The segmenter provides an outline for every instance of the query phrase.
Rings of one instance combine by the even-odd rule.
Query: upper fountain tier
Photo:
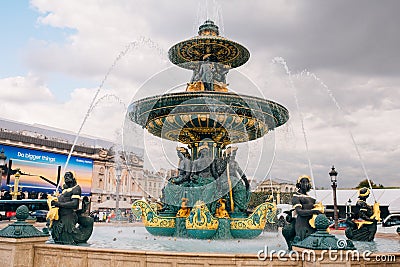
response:
[[[229,65],[231,69],[238,67],[246,63],[250,57],[250,53],[244,46],[220,36],[218,27],[213,21],[207,20],[204,24],[199,27],[198,36],[183,41],[176,44],[169,49],[168,55],[171,62],[183,68],[190,69],[194,69],[197,65],[192,63],[205,61],[208,57],[212,58],[212,61],[224,65]]]
[[[196,159],[199,149],[205,144],[212,148],[214,156],[221,156],[222,149],[231,144],[248,142],[262,137],[269,131],[286,123],[289,118],[288,110],[284,106],[266,99],[229,92],[227,87],[226,76],[230,69],[244,64],[249,58],[250,52],[241,45],[219,36],[218,28],[213,22],[208,20],[199,29],[199,36],[176,44],[169,51],[169,59],[175,64],[193,71],[192,78],[186,87],[186,91],[153,96],[137,100],[130,104],[128,112],[130,120],[146,129],[150,134],[165,139],[186,144],[192,151],[191,156]]]

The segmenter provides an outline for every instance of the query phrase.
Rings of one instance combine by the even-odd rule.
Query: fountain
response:
[[[261,234],[267,221],[273,224],[276,210],[275,204],[270,202],[262,203],[251,212],[247,211],[250,193],[249,183],[245,174],[235,159],[237,148],[234,144],[244,143],[261,138],[270,131],[286,123],[289,117],[287,109],[280,104],[262,98],[234,93],[229,90],[226,78],[229,71],[246,63],[250,56],[249,52],[244,46],[220,36],[218,26],[212,21],[208,20],[199,27],[198,36],[181,42],[171,47],[168,53],[170,61],[177,66],[192,71],[193,75],[184,92],[167,93],[136,100],[129,105],[128,114],[130,121],[146,129],[151,135],[181,144],[176,151],[180,159],[178,176],[171,178],[162,190],[161,206],[142,200],[136,201],[132,208],[141,215],[147,231],[155,235],[189,237],[203,239],[254,238]]]
[[[27,207],[20,208],[17,212],[18,221],[3,230],[0,236],[0,266],[42,266],[46,265],[79,266],[107,265],[190,266],[194,264],[204,266],[257,266],[261,265],[298,266],[343,266],[377,266],[383,264],[375,259],[387,259],[394,266],[399,265],[398,240],[379,237],[373,242],[354,241],[355,246],[368,258],[333,259],[322,253],[318,256],[318,262],[293,258],[296,254],[285,251],[283,236],[279,233],[262,232],[266,223],[273,223],[275,215],[275,203],[265,202],[249,213],[248,208],[249,187],[247,178],[239,163],[235,160],[237,149],[234,145],[261,139],[270,131],[286,123],[288,119],[288,112],[285,107],[271,101],[252,96],[237,94],[228,89],[226,76],[229,71],[246,63],[250,53],[241,45],[219,36],[218,27],[211,21],[207,21],[200,27],[198,36],[174,45],[169,52],[169,59],[178,66],[192,71],[193,75],[185,91],[153,96],[136,100],[129,106],[128,117],[131,122],[144,128],[151,135],[163,140],[181,143],[175,151],[180,159],[178,175],[171,177],[163,189],[162,206],[142,200],[135,202],[133,210],[141,215],[147,232],[140,226],[121,224],[95,227],[88,243],[77,246],[59,246],[49,242],[43,244],[49,234],[40,232],[26,234],[31,225],[23,222],[27,216]],[[316,231],[295,245],[304,252],[345,245],[345,249],[353,253],[348,241],[333,238],[325,231],[329,223],[323,215],[317,215],[315,221]],[[93,229],[89,232],[82,232],[78,241],[86,241]],[[97,93],[87,114],[96,106]],[[280,253],[268,257],[268,250]],[[184,239],[187,237],[207,240]]]

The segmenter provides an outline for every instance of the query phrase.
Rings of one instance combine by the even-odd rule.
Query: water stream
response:
[[[112,94],[106,95],[99,99],[97,99],[101,90],[103,87],[109,76],[117,65],[120,60],[131,50],[136,49],[139,47],[144,46],[154,49],[159,53],[160,57],[164,59],[167,58],[167,53],[155,42],[148,38],[142,36],[136,41],[131,42],[120,52],[111,65],[104,76],[104,77],[97,89],[93,97],[88,109],[76,134],[74,141],[70,150],[65,164],[63,167],[62,173],[65,173],[69,163],[72,154],[80,136],[82,130],[88,118],[95,107],[102,101],[110,98],[111,97],[115,98],[119,103],[123,103],[117,96]],[[56,189],[56,193],[61,185],[63,179],[61,179]],[[126,106],[124,103],[124,107],[126,110]]]
[[[296,107],[298,111],[301,122],[302,131],[306,148],[307,155],[310,172],[312,178],[313,178],[313,174],[312,169],[310,157],[306,133],[304,125],[304,120],[299,104],[296,87],[294,85],[291,72],[285,60],[281,57],[276,57],[273,59],[273,63],[277,63],[283,66],[289,79],[290,85],[293,91],[295,100]],[[328,86],[315,74],[304,69],[296,78],[307,76],[312,78],[316,81],[323,87],[330,98],[336,107],[338,111],[340,111],[344,119],[345,112],[339,104],[337,100]],[[350,136],[352,142],[354,146],[364,174],[369,184],[370,189],[372,189],[371,181],[369,177],[363,160],[357,143],[355,140],[354,136],[348,125],[346,125],[347,130]],[[375,194],[374,196],[373,190],[371,190],[373,198],[376,202]],[[312,180],[314,189],[315,187],[316,189],[314,179]]]
[[[297,94],[297,90],[294,84],[292,77],[291,72],[285,60],[281,57],[276,57],[273,59],[273,63],[277,63],[282,65],[284,68],[289,79],[291,89],[293,90],[294,97],[297,110],[298,110],[301,123],[301,126],[305,144],[307,157],[308,161],[308,164],[313,187],[315,190],[315,182],[312,168],[309,150],[308,144],[307,137],[304,125],[304,119],[300,107]],[[315,193],[315,198],[317,198],[316,191],[314,191]]]
[[[305,75],[312,78],[320,84],[326,91],[328,95],[335,105],[338,111],[340,111],[343,117],[344,120],[345,118],[345,113],[344,111],[337,101],[329,87],[316,75],[313,73],[305,70],[301,72],[299,76],[301,77]],[[376,199],[373,191],[372,188],[371,182],[366,169],[363,158],[362,158],[357,142],[356,142],[353,134],[349,126],[346,123],[346,127],[351,139],[354,146],[363,171],[366,178],[369,184],[369,186],[371,190],[372,195],[376,203]]]

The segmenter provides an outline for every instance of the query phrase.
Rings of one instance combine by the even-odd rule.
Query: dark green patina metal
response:
[[[217,231],[217,230],[198,229],[197,229],[188,229],[187,232],[189,237],[197,239],[210,239],[214,237]]]
[[[219,218],[218,227],[218,228],[214,236],[213,235],[213,239],[230,239],[234,238],[232,235],[230,227],[230,220],[227,218]]]
[[[304,239],[304,240],[294,243],[293,246],[303,248],[317,250],[355,250],[354,243],[350,240],[340,240],[333,235],[332,235],[327,232],[327,228],[329,227],[330,222],[324,214],[319,214],[315,220],[315,224],[317,231]]]
[[[11,224],[10,224],[0,231],[0,237],[11,238],[24,238],[41,237],[45,237],[49,236],[49,233],[45,231],[45,232],[39,230],[30,224],[25,221],[29,216],[29,210],[27,206],[23,205],[18,207],[16,211],[16,215],[17,221]]]
[[[149,227],[145,226],[146,230],[151,234],[157,236],[172,236],[174,235],[176,230],[174,226],[174,228],[166,227]]]
[[[159,96],[148,97],[134,102],[129,106],[129,116],[131,120],[145,128],[153,135],[173,141],[178,141],[188,145],[194,141],[186,134],[185,130],[187,130],[200,135],[200,139],[208,138],[212,139],[212,135],[225,131],[229,132],[222,141],[224,143],[238,143],[245,142],[257,139],[265,135],[268,131],[280,126],[287,122],[289,115],[287,109],[280,104],[267,100],[259,98],[231,93],[213,92],[183,92],[179,93],[167,94]]]
[[[249,239],[254,238],[258,236],[262,233],[262,230],[254,229],[243,229],[237,230],[231,229],[231,234],[234,238]]]
[[[219,36],[218,26],[211,21],[207,20],[204,24],[199,27],[199,35],[187,40],[185,40],[176,44],[170,48],[168,53],[170,61],[174,64],[187,69],[192,69],[196,66],[195,62],[199,62],[204,61],[206,55],[213,55],[219,63],[229,65],[233,68],[239,67],[247,62],[250,56],[249,51],[243,46],[235,42]]]
[[[266,202],[258,206],[252,215],[247,214],[249,185],[245,174],[234,159],[233,148],[228,148],[230,144],[243,143],[260,138],[289,120],[289,111],[278,103],[262,98],[229,92],[226,76],[230,69],[246,64],[251,54],[244,46],[220,36],[218,26],[208,19],[199,29],[199,35],[172,46],[169,51],[170,61],[182,68],[192,70],[193,74],[185,92],[171,93],[153,96],[137,100],[131,103],[128,110],[128,119],[146,129],[148,133],[160,138],[184,144],[191,150],[190,157],[185,158],[181,152],[177,152],[183,168],[178,167],[178,177],[172,177],[163,189],[163,196],[161,200],[164,204],[161,210],[153,210],[148,203],[137,201],[132,206],[142,211],[141,215],[147,230],[154,235],[171,235],[204,239],[253,238],[260,235],[265,225],[267,215],[273,212]],[[187,198],[186,208],[192,208],[189,216],[185,218],[178,212],[182,200]],[[226,200],[225,207],[217,211],[217,200]],[[192,166],[186,171],[183,166]],[[198,204],[197,213],[193,212]]]

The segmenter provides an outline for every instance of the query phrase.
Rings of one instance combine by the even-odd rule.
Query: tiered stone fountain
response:
[[[237,94],[229,91],[226,76],[229,71],[246,63],[250,56],[249,52],[244,46],[220,36],[218,26],[208,19],[204,24],[199,27],[198,36],[181,42],[171,47],[169,51],[169,60],[180,67],[193,71],[193,75],[184,92],[172,93],[147,97],[131,103],[128,114],[131,121],[145,128],[148,133],[161,138],[180,143],[187,147],[178,147],[177,152],[180,159],[178,176],[171,178],[163,190],[162,208],[156,209],[156,205],[139,200],[133,204],[141,214],[147,230],[154,235],[173,235],[200,238],[251,238],[259,235],[267,221],[274,222],[275,204],[266,202],[255,208],[253,212],[247,212],[250,190],[246,176],[235,159],[237,147],[233,144],[248,142],[262,137],[270,131],[284,124],[289,118],[287,109],[281,105],[272,101],[252,96]]]

